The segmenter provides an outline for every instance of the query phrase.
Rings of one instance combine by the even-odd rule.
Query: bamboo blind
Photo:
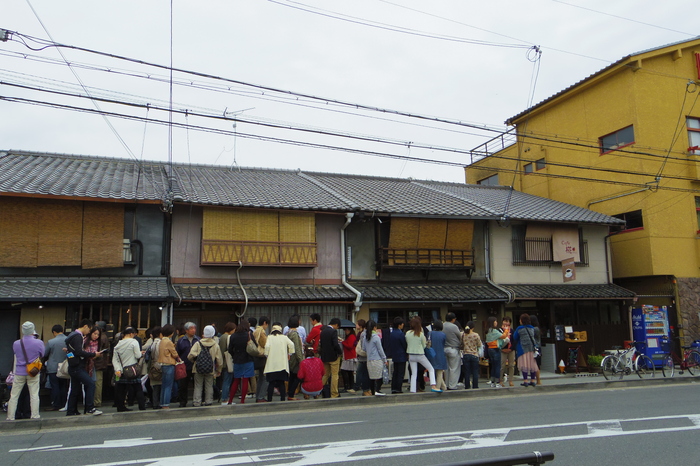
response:
[[[462,220],[452,219],[447,221],[447,228],[445,244],[445,250],[471,251],[473,244],[474,220]],[[458,255],[448,258],[454,265],[472,265],[472,260],[462,255]]]
[[[316,241],[315,220],[315,215],[312,213],[295,213],[279,212],[279,242],[312,243]]]
[[[203,239],[208,240],[264,241],[278,241],[278,213],[274,211],[253,210],[247,211],[240,211],[227,209],[207,208],[203,214]]]
[[[39,227],[38,222],[39,216],[38,203],[31,199],[0,197],[0,267],[37,267],[38,245],[38,237]]]
[[[409,250],[415,250],[418,244],[420,229],[420,219],[416,218],[400,218],[392,218],[391,222],[389,242],[389,248],[397,251],[397,253],[402,250],[407,254]],[[389,265],[400,264],[406,264],[406,259],[397,254],[395,259],[389,259]]]
[[[84,202],[83,220],[82,265],[83,269],[123,267],[124,207],[118,204],[103,204]]]
[[[38,266],[81,266],[83,210],[82,203],[59,201],[46,201],[39,204],[38,233]]]

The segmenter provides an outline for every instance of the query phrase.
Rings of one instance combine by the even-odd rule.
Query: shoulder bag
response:
[[[122,365],[122,369],[120,378],[124,378],[126,380],[134,380],[140,376],[140,372],[141,368],[139,366],[139,362],[126,366],[123,365],[119,352],[115,348],[115,353],[116,353],[121,365]]]
[[[181,362],[176,363],[174,373],[174,380],[178,381],[187,377],[187,371],[185,363],[183,361],[179,361]]]
[[[362,334],[361,334],[357,341],[356,350],[356,355],[362,357],[366,357],[367,355],[366,351],[362,342]]]
[[[30,377],[34,377],[39,374],[43,365],[39,356],[33,361],[29,363],[23,340],[24,339],[20,338],[20,342],[25,360],[27,362],[26,367],[27,372]]]
[[[58,364],[57,371],[57,377],[63,379],[70,379],[70,374],[69,376],[68,370],[69,368],[68,359],[66,358]]]
[[[248,341],[246,345],[246,352],[251,356],[255,357],[259,357],[260,355],[258,348],[258,346],[254,340],[250,337],[250,333],[248,333]]]

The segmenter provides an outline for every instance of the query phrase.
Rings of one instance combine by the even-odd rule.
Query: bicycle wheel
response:
[[[635,370],[637,374],[640,378],[653,378],[655,375],[655,369],[652,359],[645,355],[640,355],[635,362]]]
[[[613,380],[613,377],[618,376],[621,380],[623,373],[616,370],[618,363],[618,361],[616,357],[612,355],[608,355],[604,357],[601,363],[602,372],[606,380]]]
[[[687,369],[690,375],[700,375],[700,352],[696,350],[692,350],[688,352],[685,360]]]
[[[675,372],[675,367],[673,359],[670,355],[666,355],[662,362],[662,366],[661,366],[663,377],[673,377]]]

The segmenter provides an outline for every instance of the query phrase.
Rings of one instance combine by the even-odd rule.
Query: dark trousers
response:
[[[346,391],[352,389],[353,389],[354,383],[354,375],[353,371],[343,370],[341,370],[341,373],[343,381],[343,385]]]
[[[59,409],[64,407],[66,403],[68,390],[69,380],[59,378],[56,373],[47,373],[50,382],[51,388],[51,403],[53,407]]]
[[[392,379],[391,388],[392,393],[401,392],[406,368],[406,362],[394,362],[393,365]]]
[[[69,374],[71,377],[71,384],[72,386],[70,396],[68,401],[67,414],[69,415],[79,413],[77,407],[79,398],[82,392],[81,385],[83,386],[85,393],[85,397],[84,410],[86,413],[94,409],[94,403],[95,383],[83,367],[78,366],[74,368],[69,368]]]
[[[178,399],[180,407],[186,407],[188,400],[188,396],[189,386],[193,380],[193,374],[191,368],[187,370],[187,377],[184,378],[178,381]]]
[[[479,358],[476,356],[468,354],[463,355],[463,370],[465,381],[465,389],[470,389],[470,380],[471,382],[471,388],[475,389],[478,388],[479,370]]]
[[[489,348],[488,350],[490,370],[490,378],[492,383],[500,383],[501,361],[501,350],[497,348]]]
[[[361,390],[366,391],[370,391],[370,382],[368,370],[366,361],[358,361],[357,368],[357,382],[359,385]]]
[[[274,388],[278,388],[280,395],[281,401],[286,401],[287,396],[285,386],[285,381],[280,380],[268,381],[267,392],[267,401],[271,403],[274,392]]]
[[[287,392],[288,392],[288,397],[294,397],[296,393],[297,388],[300,384],[300,380],[298,379],[297,374],[295,371],[294,373],[290,373]]]
[[[127,396],[131,397],[133,396],[138,403],[139,410],[145,410],[145,399],[140,382],[138,383],[130,383],[132,382],[123,383],[117,382],[115,385],[115,403],[117,406],[117,411],[126,411],[127,409],[125,403]]]

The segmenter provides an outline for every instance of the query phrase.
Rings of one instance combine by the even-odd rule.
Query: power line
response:
[[[243,138],[310,148],[340,151],[362,155],[403,160],[414,162],[458,167],[465,168],[463,163],[421,158],[375,151],[301,141],[297,140],[273,137],[255,134],[235,132],[236,136]],[[70,110],[90,114],[99,114],[98,110],[48,102],[15,97],[0,96],[0,100],[66,110]],[[576,176],[533,172],[528,175],[577,181],[604,183],[609,184],[612,180]],[[234,131],[173,122],[174,127],[222,135],[233,135]],[[148,119],[143,117],[113,112],[101,112],[107,116],[136,121],[147,121],[154,124],[165,125],[169,124],[168,120]],[[655,189],[679,192],[700,193],[700,189],[691,189],[666,186],[659,186]],[[639,183],[615,180],[617,185],[651,189],[650,183]],[[514,173],[514,169],[500,168],[498,170],[507,173]],[[489,170],[489,167],[473,167],[482,170]]]

